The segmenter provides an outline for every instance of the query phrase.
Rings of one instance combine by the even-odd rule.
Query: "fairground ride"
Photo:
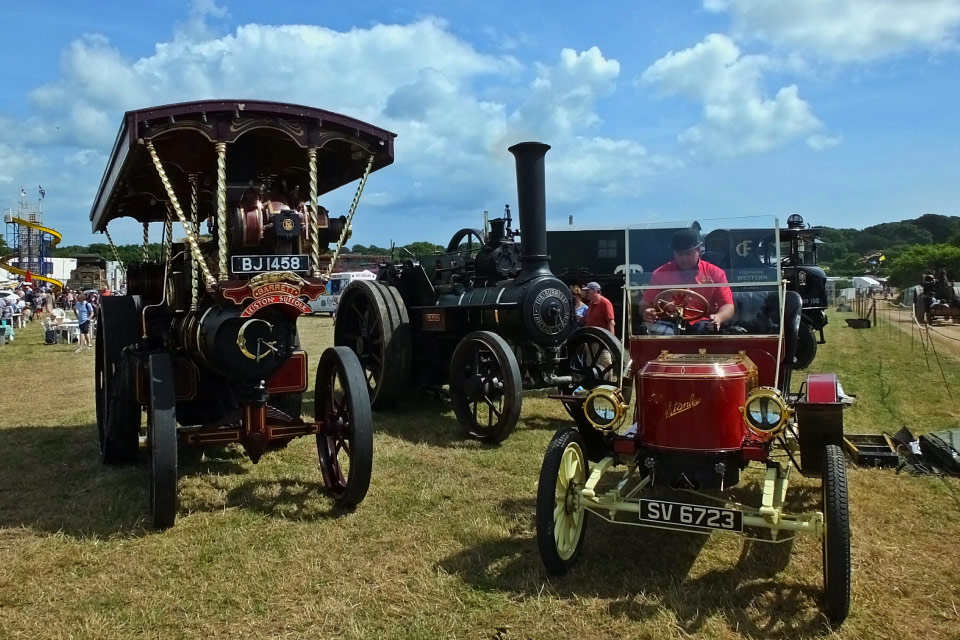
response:
[[[35,205],[27,201],[25,196],[21,196],[17,206],[9,208],[4,212],[4,220],[6,228],[6,242],[10,250],[4,255],[0,256],[0,267],[16,275],[29,275],[34,280],[47,283],[60,290],[64,284],[51,276],[54,267],[50,259],[53,249],[63,237],[58,231],[42,225],[42,206],[40,200]]]

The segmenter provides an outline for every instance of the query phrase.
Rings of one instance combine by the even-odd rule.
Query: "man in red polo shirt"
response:
[[[612,303],[602,295],[600,285],[596,282],[589,282],[583,289],[584,294],[589,307],[584,317],[584,326],[591,326],[602,327],[615,334],[615,321]]]
[[[666,285],[661,289],[646,289],[640,304],[643,320],[648,323],[648,331],[653,334],[674,334],[677,330],[676,325],[670,322],[659,320],[653,305],[657,295],[667,288],[685,288],[684,285],[717,283],[724,285],[728,283],[724,270],[700,258],[702,240],[698,231],[694,229],[684,229],[675,233],[672,239],[674,259],[655,270],[651,276],[649,285]],[[709,305],[708,316],[694,322],[688,327],[690,332],[699,334],[717,331],[720,325],[733,317],[734,309],[732,293],[729,285],[705,288],[695,288],[691,290],[705,297]]]

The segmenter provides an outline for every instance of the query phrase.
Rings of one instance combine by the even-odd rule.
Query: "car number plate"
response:
[[[232,263],[232,272],[238,274],[257,273],[279,271],[304,272],[309,270],[308,256],[304,254],[299,255],[235,255],[231,257]]]
[[[666,523],[706,529],[742,532],[743,528],[743,513],[737,510],[656,500],[641,499],[639,517],[642,521],[652,523]]]

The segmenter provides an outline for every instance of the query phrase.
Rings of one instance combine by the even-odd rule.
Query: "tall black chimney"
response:
[[[551,274],[547,252],[544,165],[544,156],[551,146],[538,142],[525,142],[511,146],[508,150],[515,156],[518,193],[518,212],[521,234],[522,268],[515,281],[524,282],[538,276]]]

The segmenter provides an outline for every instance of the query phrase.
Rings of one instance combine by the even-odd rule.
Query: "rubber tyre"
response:
[[[396,405],[406,390],[410,378],[412,345],[408,312],[399,293],[394,287],[372,280],[354,280],[343,290],[335,318],[334,339],[335,346],[348,346],[359,358],[372,408],[376,410],[389,409]]]
[[[806,369],[812,363],[816,356],[818,347],[818,343],[813,326],[809,323],[801,320],[800,324],[796,349],[796,360],[794,370]]]
[[[318,457],[327,492],[338,506],[345,508],[354,507],[364,499],[369,488],[373,458],[373,424],[369,398],[363,369],[355,353],[346,347],[332,347],[324,351],[318,364],[315,391],[315,420],[324,426],[317,436]],[[349,458],[349,467],[345,475],[339,456],[343,450]]]
[[[137,362],[134,358],[124,358],[124,349],[139,340],[139,317],[136,298],[131,296],[110,296],[102,299],[96,327],[95,366],[95,393],[97,421],[101,460],[104,465],[134,464],[138,460],[141,407],[131,396],[132,385],[130,380]]]
[[[848,494],[845,457],[841,449],[838,445],[827,445],[824,450],[824,457],[822,477],[822,495],[824,515],[824,534],[822,547],[823,561],[824,589],[827,616],[833,625],[839,625],[847,618],[850,607],[851,573],[851,533],[849,517]]]
[[[156,353],[149,356],[149,371],[150,375],[147,440],[149,455],[150,485],[150,504],[151,518],[154,528],[161,530],[171,527],[175,524],[178,507],[177,483],[178,478],[176,406],[172,358],[166,353]]]
[[[469,437],[488,444],[498,444],[508,437],[518,423],[522,405],[522,381],[517,360],[508,343],[500,336],[488,331],[477,331],[469,334],[462,339],[454,351],[450,364],[449,387],[452,407],[459,423]],[[478,414],[481,402],[488,407],[488,418],[485,426],[478,421]],[[498,418],[495,423],[490,419],[494,413],[490,399],[498,404]]]
[[[584,543],[587,519],[587,512],[579,503],[579,494],[574,493],[583,487],[589,474],[584,442],[578,431],[572,428],[566,428],[557,432],[552,439],[545,454],[539,477],[536,508],[537,543],[543,564],[549,573],[556,576],[564,576],[579,558]]]

